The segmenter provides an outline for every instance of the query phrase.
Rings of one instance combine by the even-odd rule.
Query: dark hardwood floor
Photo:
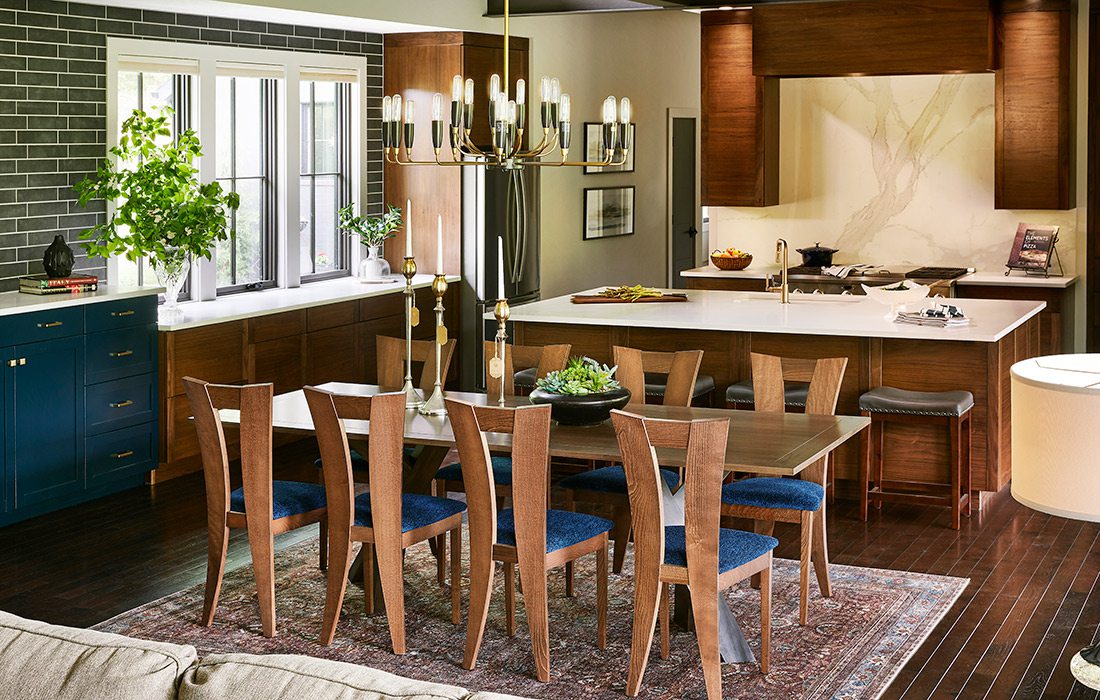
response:
[[[857,520],[855,503],[839,501],[828,516],[831,557],[836,563],[967,577],[972,581],[950,612],[892,684],[885,698],[1097,698],[1099,694],[1074,683],[1067,666],[1072,655],[1095,639],[1100,625],[1100,524],[1076,522],[1040,514],[1014,502],[1006,489],[956,532],[949,529],[946,509],[888,504],[866,524]],[[205,563],[204,497],[200,473],[148,488],[141,488],[0,529],[0,610],[60,624],[87,626],[203,580]],[[279,449],[277,473],[280,478],[316,479],[312,445],[306,441]],[[243,531],[231,537],[228,568],[247,564],[250,558]],[[797,559],[797,531],[780,525],[776,532],[782,541],[777,555]],[[286,547],[315,534],[313,527],[277,538],[277,546]]]

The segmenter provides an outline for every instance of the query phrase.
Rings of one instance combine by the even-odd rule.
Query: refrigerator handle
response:
[[[520,171],[514,171],[517,188],[517,201],[516,205],[517,211],[516,223],[517,227],[517,249],[512,271],[513,282],[518,283],[524,270],[528,244],[527,219],[527,200],[525,179]]]

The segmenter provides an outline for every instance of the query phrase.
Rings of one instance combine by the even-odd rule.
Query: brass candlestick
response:
[[[510,316],[510,308],[507,298],[500,298],[496,303],[494,310],[494,315],[498,323],[498,327],[494,343],[494,354],[489,367],[489,376],[499,381],[499,390],[498,405],[503,407],[505,403],[504,381],[503,377],[506,366],[507,339],[506,324]]]
[[[417,409],[422,405],[423,401],[414,386],[412,378],[412,329],[419,324],[419,310],[415,305],[413,285],[413,279],[417,271],[416,263],[413,257],[409,256],[404,258],[402,273],[406,281],[404,293],[405,301],[406,329],[406,356],[405,360],[406,368],[402,392],[406,395],[406,410]]]
[[[419,412],[424,415],[445,415],[447,411],[445,406],[442,388],[441,365],[442,347],[448,342],[447,331],[443,318],[444,310],[443,299],[448,286],[444,274],[436,274],[432,283],[432,289],[436,299],[436,303],[434,309],[436,317],[435,362],[435,380],[433,392],[419,408]]]

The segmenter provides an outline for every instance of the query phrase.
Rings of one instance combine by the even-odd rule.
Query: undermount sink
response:
[[[790,302],[798,304],[805,303],[857,303],[865,299],[865,296],[853,295],[819,294],[797,294],[791,293],[789,297]],[[777,301],[779,300],[779,295],[775,294]]]

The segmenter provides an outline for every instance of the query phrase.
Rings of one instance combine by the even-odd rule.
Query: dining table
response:
[[[679,407],[630,403],[624,410],[651,418],[686,420],[723,418],[730,420],[725,462],[726,472],[747,472],[757,475],[794,477],[827,457],[838,446],[857,435],[870,424],[869,418],[858,416],[831,416],[760,412],[699,407]],[[404,475],[404,489],[411,493],[429,493],[436,473],[455,441],[447,415],[424,415],[413,409],[405,413],[404,443],[417,448]],[[617,438],[609,420],[593,426],[570,426],[552,422],[548,448],[551,457],[612,462],[621,462]],[[282,434],[314,436],[314,427],[303,390],[296,390],[273,397],[273,431]],[[720,648],[724,663],[753,662],[754,656],[728,605],[720,605]],[[513,407],[531,405],[525,396],[507,397],[503,400],[483,393],[447,391],[447,398],[474,404]],[[369,421],[343,420],[350,447],[366,456],[370,429]],[[683,525],[683,489],[673,492],[664,484],[664,516],[666,525]],[[342,395],[372,396],[386,391],[377,385],[340,382],[330,382],[316,387]],[[492,453],[507,454],[512,450],[512,435],[487,432],[487,444]],[[664,467],[685,467],[685,455],[682,450],[656,449],[658,461]],[[239,411],[223,408],[220,415],[225,425],[239,425]],[[689,598],[686,594],[677,596],[678,619],[691,618],[683,609]],[[824,527],[824,504],[817,515],[820,520],[814,527]]]

